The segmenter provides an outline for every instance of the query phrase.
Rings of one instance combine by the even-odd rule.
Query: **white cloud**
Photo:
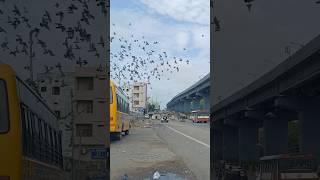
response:
[[[188,46],[190,36],[188,32],[178,32],[176,35],[176,41],[179,46],[177,46],[181,49],[185,47],[187,47],[187,44]]]
[[[163,0],[159,1],[153,0],[141,0],[142,3],[146,5],[154,11],[162,15],[165,15],[170,17],[176,20],[181,21],[196,23],[207,25],[209,24],[209,17],[210,11],[209,4],[209,0]]]

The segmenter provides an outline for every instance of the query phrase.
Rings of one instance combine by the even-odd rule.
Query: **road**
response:
[[[167,142],[169,149],[182,159],[188,168],[194,173],[198,180],[210,180],[210,129],[209,124],[197,124],[190,121],[182,122],[170,120],[169,123],[165,123],[155,124],[155,129],[157,133],[160,138]]]
[[[178,175],[183,180],[210,180],[210,131],[209,124],[193,124],[191,121],[181,122],[169,120],[169,123],[162,123],[158,120],[145,120],[140,126],[133,128],[129,136],[124,137],[121,141],[115,141],[111,143],[111,179],[120,179],[123,175],[127,174],[130,180],[133,179],[145,179],[153,174],[157,170],[162,173],[172,173]],[[171,178],[179,180],[179,178]]]
[[[140,126],[132,128],[130,134],[122,138],[121,141],[113,141],[111,144],[111,160],[110,164],[111,176],[111,180],[119,180],[126,174],[129,180],[141,180],[145,179],[149,180],[152,176],[155,171],[159,171],[161,174],[165,174],[173,179],[178,180],[196,180],[196,178],[192,172],[188,168],[181,159],[181,158],[171,151],[165,141],[158,137],[152,125],[148,121],[144,121]]]

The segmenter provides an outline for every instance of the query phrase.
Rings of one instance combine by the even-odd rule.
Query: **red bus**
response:
[[[209,112],[204,110],[197,110],[190,112],[192,113],[191,118],[194,123],[206,123],[208,122],[210,117],[209,116]]]

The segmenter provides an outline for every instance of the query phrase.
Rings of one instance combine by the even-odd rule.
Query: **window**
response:
[[[29,113],[29,120],[31,132],[31,137],[34,138],[35,134],[34,120],[33,113],[29,111],[28,115]]]
[[[110,104],[114,103],[113,102],[113,98],[112,87],[110,87]]]
[[[120,98],[121,100],[120,99],[121,102],[120,111],[123,112],[124,106],[124,102],[122,98]]]
[[[1,80],[0,81],[0,101],[1,99],[0,108],[0,133],[4,133],[9,131],[9,117],[8,100],[7,91],[5,81]]]
[[[23,145],[23,154],[26,155],[28,151],[27,150],[27,144],[28,146],[27,139],[28,141],[27,130],[28,132],[26,121],[27,120],[26,107],[21,104],[21,117],[22,127],[23,143],[22,141]]]
[[[139,105],[139,101],[134,101],[134,105]]]
[[[89,100],[79,100],[77,103],[77,112],[80,113],[93,113],[93,101]]]
[[[41,140],[43,137],[42,125],[42,121],[39,117],[38,120],[38,127],[39,133],[38,131],[39,137]]]
[[[45,87],[41,87],[41,92],[46,92],[47,91],[47,87],[43,86]]]
[[[60,95],[60,87],[53,87],[52,90],[52,94],[55,95]]]
[[[92,135],[92,124],[76,124],[76,135],[79,137],[91,137]]]
[[[59,163],[60,167],[63,167],[62,152],[62,138],[61,131],[59,131],[58,136],[58,147],[59,145],[58,149],[59,155],[60,153],[59,159]]]
[[[77,89],[80,90],[93,90],[93,77],[78,77],[77,80]]]
[[[47,123],[44,123],[44,138],[47,145],[48,143],[48,128]]]
[[[58,139],[57,135],[56,130],[53,130],[54,145],[53,152],[54,150],[54,158],[56,163],[60,163],[58,161],[58,155],[57,157],[59,147],[58,146],[58,141],[57,137]]]
[[[139,86],[134,86],[134,90],[139,90]]]
[[[120,107],[120,102],[119,97],[120,96],[116,95],[117,103],[117,109],[121,108]]]
[[[48,130],[49,138],[49,144],[50,154],[52,155],[53,152],[52,151],[54,145],[53,142],[53,138],[52,129],[53,128],[49,127],[49,132]]]
[[[129,112],[129,103],[127,103],[127,110],[126,110],[128,114]]]
[[[137,98],[139,98],[139,93],[134,93],[134,97]]]
[[[37,137],[38,139],[39,133],[39,127],[38,123],[39,123],[37,115],[33,114],[34,127],[35,133],[35,137]]]

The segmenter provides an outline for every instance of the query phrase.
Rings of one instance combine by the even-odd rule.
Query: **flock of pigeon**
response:
[[[176,57],[177,56],[170,56],[168,52],[164,50],[159,46],[160,42],[158,41],[147,40],[145,36],[139,37],[133,34],[127,34],[127,38],[123,37],[115,31],[113,31],[110,38],[111,48],[110,56],[111,60],[110,62],[111,78],[120,82],[127,83],[140,81],[145,82],[150,82],[151,79],[160,80],[164,78],[167,74],[181,71],[179,67],[184,63],[187,64],[191,63],[188,59]],[[116,29],[116,24],[113,23],[111,29]],[[188,51],[184,47],[181,51],[182,52]],[[127,25],[132,27],[132,22]],[[200,36],[204,38],[204,35]]]
[[[105,0],[69,0],[70,2],[66,1],[60,4],[57,2],[52,4],[50,10],[44,9],[42,17],[39,17],[40,21],[33,24],[34,19],[30,19],[31,16],[34,16],[26,7],[18,4],[13,5],[12,10],[8,10],[12,4],[8,3],[4,0],[0,0],[0,15],[4,20],[7,15],[7,21],[0,23],[0,37],[2,36],[4,40],[1,44],[1,49],[11,55],[15,57],[18,55],[23,55],[30,58],[35,57],[36,55],[35,49],[42,49],[43,55],[58,56],[57,59],[63,57],[66,59],[74,61],[77,65],[82,66],[87,65],[90,61],[82,59],[79,52],[83,53],[84,52],[93,53],[97,59],[101,59],[100,54],[105,52],[98,52],[97,46],[100,46],[102,50],[106,51],[105,47],[108,42],[107,35],[99,35],[95,33],[90,34],[86,28],[97,18],[89,11],[93,9],[92,4],[93,2],[100,9],[103,16],[107,17],[108,13],[109,3]],[[61,37],[65,37],[63,42],[61,42],[61,46],[66,50],[64,51],[49,48],[51,42],[49,42],[39,38],[39,33],[52,31],[59,32]],[[65,21],[66,17],[70,17],[76,21],[75,26]],[[16,31],[16,37],[7,35],[12,31]],[[20,35],[21,31],[29,32],[25,37]],[[30,70],[30,66],[26,66],[25,69]],[[94,42],[94,39],[99,39],[99,42]],[[5,8],[7,9],[7,13],[3,13]],[[63,52],[63,54],[58,54],[59,52]],[[106,64],[104,61],[102,64]],[[48,69],[53,69],[52,67]]]
[[[0,34],[4,40],[1,44],[1,49],[14,57],[22,55],[28,59],[37,56],[35,49],[41,49],[43,55],[62,57],[72,61],[79,66],[86,66],[91,61],[84,58],[77,53],[82,52],[92,53],[99,60],[101,53],[107,53],[107,43],[110,43],[112,49],[118,49],[113,47],[119,45],[120,52],[110,51],[110,60],[111,79],[120,79],[131,82],[136,81],[148,81],[153,77],[160,80],[164,74],[168,73],[179,72],[179,65],[183,62],[189,64],[189,60],[176,57],[171,57],[157,46],[160,43],[156,41],[148,41],[144,36],[140,37],[136,37],[132,34],[130,39],[118,36],[117,32],[113,32],[108,36],[99,35],[92,33],[90,34],[87,29],[97,18],[90,11],[89,5],[90,0],[70,0],[70,3],[53,3],[52,8],[54,11],[44,9],[39,22],[35,23],[29,19],[31,12],[25,7],[15,3],[12,7],[6,7],[6,0],[0,0],[0,17],[7,17],[7,21],[3,22],[6,25],[0,25]],[[39,38],[39,34],[43,32],[48,32],[53,31],[61,33],[61,37],[65,37],[61,45],[65,50],[62,54],[58,54],[60,51],[50,48],[50,42]],[[106,16],[109,6],[105,0],[95,0],[97,5],[101,8],[101,12]],[[75,26],[70,26],[70,24],[64,21],[67,16],[74,16],[78,19]],[[59,62],[56,66],[50,67],[45,65],[45,72],[49,72],[57,69],[61,72],[61,65]],[[16,37],[6,36],[10,30],[16,31]],[[29,34],[24,37],[20,35],[21,29]],[[5,8],[13,8],[5,13],[1,9]],[[102,65],[100,66],[97,70],[102,70]],[[30,70],[29,65],[24,68]],[[93,39],[99,39],[96,43]],[[130,22],[129,26],[133,26]],[[186,51],[185,47],[182,51]],[[102,64],[107,64],[102,61]]]
[[[133,34],[128,38],[121,37],[116,31],[107,36],[89,32],[87,28],[97,19],[91,11],[93,2],[101,9],[102,15],[106,17],[108,12],[109,4],[106,0],[69,0],[62,3],[54,2],[48,10],[44,9],[41,17],[37,18],[41,21],[34,23],[35,20],[30,18],[33,13],[24,6],[20,4],[6,5],[7,0],[0,0],[0,17],[5,20],[2,25],[0,23],[0,35],[4,40],[0,44],[2,51],[14,57],[19,56],[24,56],[28,59],[34,57],[40,53],[47,56],[56,57],[58,62],[62,57],[73,62],[79,66],[87,66],[90,61],[85,59],[80,53],[86,52],[101,60],[101,66],[96,70],[100,71],[107,66],[106,60],[102,58],[101,53],[107,53],[107,43],[110,43],[112,49],[110,53],[110,62],[111,78],[125,82],[144,81],[150,82],[151,79],[162,80],[167,74],[181,71],[179,66],[184,63],[189,64],[190,60],[169,55],[168,52],[159,47],[160,42],[148,40],[143,36],[139,37]],[[38,36],[43,32],[52,32],[50,31],[59,32],[64,39],[61,43],[61,47],[65,50],[63,51],[52,48],[52,42],[46,41]],[[60,62],[56,66],[50,67],[45,65],[45,73],[56,69],[61,72],[62,66]],[[65,19],[72,17],[75,25],[71,25]],[[28,35],[20,35],[21,31],[28,32]],[[12,32],[16,32],[16,36],[9,36]],[[31,70],[30,66],[26,66],[25,70]],[[116,25],[111,23],[111,30]],[[186,52],[186,47],[180,50]],[[132,27],[132,22],[128,24]]]

